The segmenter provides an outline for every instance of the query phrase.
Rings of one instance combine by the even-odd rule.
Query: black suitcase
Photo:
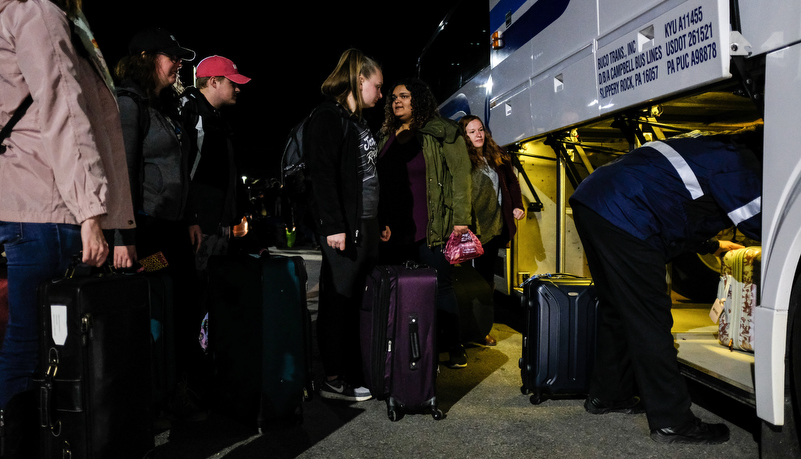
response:
[[[523,285],[524,292],[522,302],[526,315],[522,355],[519,364],[523,384],[520,390],[525,394],[531,394],[531,404],[540,404],[547,395],[566,394],[587,395],[595,358],[598,300],[591,279],[565,274],[556,274],[529,278]]]
[[[140,274],[148,278],[150,291],[150,329],[152,352],[151,366],[154,403],[156,408],[156,414],[167,407],[169,399],[176,387],[177,379],[174,335],[173,284],[171,277],[162,271]]]
[[[304,259],[298,257],[244,255],[212,256],[209,261],[209,282],[208,348],[214,363],[213,404],[216,409],[228,413],[261,430],[272,425],[279,426],[289,421],[302,422],[302,402],[311,398],[313,392],[311,372],[311,317],[306,304],[306,291],[307,277]]]
[[[39,382],[40,454],[43,459],[68,457],[75,458],[145,458],[155,446],[153,431],[150,325],[149,312],[149,281],[142,275],[107,274],[103,276],[91,275],[60,279],[42,284],[39,289],[40,360],[41,378]]]

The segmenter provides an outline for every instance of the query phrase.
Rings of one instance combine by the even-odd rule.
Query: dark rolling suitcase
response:
[[[151,356],[148,279],[139,275],[110,274],[99,277],[95,275],[79,276],[44,283],[39,287],[40,367],[43,374],[39,382],[40,454],[41,458],[145,458],[154,447],[151,372]]]
[[[525,394],[531,394],[531,403],[540,404],[546,395],[567,394],[586,395],[594,363],[598,302],[591,279],[564,274],[557,274],[530,278],[523,284],[524,292],[522,300],[526,316],[522,354],[519,364],[523,384],[520,390]]]
[[[302,402],[311,398],[313,392],[311,372],[311,319],[306,302],[306,272],[304,260],[300,257],[266,256],[243,255],[213,256],[209,261],[208,348],[213,360],[213,406],[261,430],[274,424],[302,421]]]
[[[401,419],[405,413],[430,411],[434,419],[443,419],[443,413],[437,406],[435,383],[438,363],[436,323],[436,308],[437,284],[435,269],[408,264],[404,266],[377,266],[367,278],[360,316],[362,359],[366,384],[375,398],[386,400],[388,417],[393,421]]]
[[[175,389],[177,381],[175,353],[174,347],[173,292],[173,284],[170,276],[161,271],[141,274],[149,280],[150,294],[150,329],[152,354],[151,365],[154,403],[157,410],[164,409],[167,405],[169,397]]]

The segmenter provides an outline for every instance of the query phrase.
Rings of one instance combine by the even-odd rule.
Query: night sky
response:
[[[202,58],[216,54],[230,58],[236,63],[241,73],[253,79],[243,87],[236,106],[223,109],[237,135],[237,150],[243,173],[268,178],[277,176],[280,157],[287,134],[321,99],[319,86],[335,66],[341,53],[349,47],[359,48],[382,64],[386,87],[401,78],[414,75],[417,57],[441,21],[456,1],[418,0],[394,3],[375,1],[267,2],[266,14],[260,2],[226,0],[185,2],[144,0],[124,3],[112,1],[84,0],[84,11],[103,53],[111,68],[127,51],[127,42],[138,30],[150,26],[159,26],[173,33],[181,45],[197,52],[195,64]],[[366,114],[371,125],[380,124],[384,101]],[[192,72],[188,64],[181,71],[182,82],[191,84]]]

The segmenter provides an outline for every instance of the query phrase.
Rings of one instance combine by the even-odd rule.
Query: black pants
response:
[[[484,254],[473,260],[473,267],[490,285],[494,291],[495,286],[495,266],[498,256],[499,249],[505,248],[509,240],[508,232],[504,226],[503,233],[482,244],[484,250]]]
[[[664,255],[645,242],[619,229],[590,209],[577,203],[573,203],[573,214],[600,300],[596,362],[589,395],[607,402],[623,401],[634,395],[637,388],[644,403],[650,428],[655,429],[680,425],[692,418],[690,410],[691,402],[684,379],[679,373],[676,350],[671,332],[673,321],[671,313],[672,302],[667,289]]]
[[[362,220],[360,241],[355,244],[348,238],[344,252],[336,250],[327,245],[326,236],[319,236],[322,258],[317,324],[318,347],[326,376],[339,376],[355,387],[363,386],[364,382],[361,358],[359,314],[366,277],[375,265],[378,257],[378,243],[380,234],[377,219]]]

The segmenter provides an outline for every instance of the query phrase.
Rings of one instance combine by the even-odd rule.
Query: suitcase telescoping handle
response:
[[[429,266],[425,264],[418,263],[412,260],[408,260],[402,264],[407,269],[417,269],[426,268]]]
[[[416,370],[418,367],[418,363],[421,358],[421,348],[419,336],[419,332],[418,319],[417,315],[410,315],[409,320],[409,331],[410,353],[410,359],[409,366],[411,370]]]

